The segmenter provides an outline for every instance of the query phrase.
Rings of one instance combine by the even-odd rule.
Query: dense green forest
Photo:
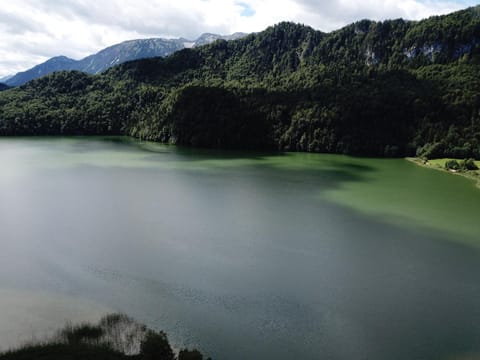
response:
[[[220,41],[193,49],[184,49],[166,58],[153,58],[125,63],[96,76],[75,72],[59,72],[0,93],[0,135],[57,135],[124,134],[146,139],[190,146],[323,152],[381,156],[471,157],[480,158],[480,6],[443,16],[437,16],[418,22],[399,20],[379,22],[363,20],[330,33],[324,33],[300,24],[282,23],[236,41]]]

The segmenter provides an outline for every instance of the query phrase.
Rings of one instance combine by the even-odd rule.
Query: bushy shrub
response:
[[[145,339],[142,341],[140,349],[140,355],[143,359],[148,360],[174,360],[175,356],[167,338],[166,334],[163,332],[156,332],[149,330],[146,335]]]
[[[203,360],[203,355],[197,350],[192,350],[184,349],[179,352],[178,360]]]
[[[65,340],[69,344],[90,343],[94,343],[99,341],[103,335],[103,331],[101,327],[95,325],[85,324],[75,326],[68,326],[63,330],[61,335]]]
[[[465,159],[462,163],[462,167],[464,170],[468,170],[472,171],[473,170],[477,170],[479,169],[474,160],[475,159],[469,158],[471,159]]]
[[[460,164],[455,160],[448,160],[447,162],[446,160],[445,167],[448,171],[449,170],[459,171],[461,168]]]

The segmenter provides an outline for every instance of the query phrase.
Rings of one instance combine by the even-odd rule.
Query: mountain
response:
[[[10,88],[9,86],[3,83],[0,83],[0,91],[2,91],[6,90]]]
[[[93,74],[97,74],[115,65],[128,61],[139,59],[159,56],[164,57],[169,55],[174,52],[184,48],[184,43],[188,40],[180,39],[176,39],[170,40],[158,38],[145,39],[126,41],[116,45],[107,48],[93,55],[87,57],[77,62],[77,70]]]
[[[4,83],[14,75],[8,75],[6,76],[5,76],[1,78],[0,77],[0,82],[3,83]]]
[[[234,41],[217,41],[208,45],[180,50],[165,58],[151,58],[127,62],[94,76],[78,72],[59,72],[28,83],[22,87],[0,93],[0,135],[123,134],[145,139],[189,146],[323,152],[375,156],[480,157],[480,6],[446,15],[413,22],[399,19],[381,22],[363,20],[327,34],[299,24],[282,23]]]
[[[20,72],[6,80],[5,83],[10,86],[18,86],[23,84],[33,79],[35,79],[57,71],[70,70],[77,70],[77,61],[64,56],[59,56],[50,59],[45,62],[34,67],[24,72]]]
[[[185,39],[167,39],[157,38],[126,41],[107,48],[85,58],[77,61],[64,56],[60,56],[52,58],[30,69],[4,79],[5,83],[10,86],[20,86],[31,80],[39,78],[57,71],[76,70],[93,74],[97,74],[113,66],[128,61],[145,58],[154,57],[164,57],[184,48],[189,47],[194,47],[207,44],[220,39],[229,40],[237,39],[246,35],[242,33],[236,33],[232,35],[225,36],[214,34],[203,34],[196,41],[192,41]]]

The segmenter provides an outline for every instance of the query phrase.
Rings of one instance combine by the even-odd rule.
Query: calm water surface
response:
[[[66,320],[93,319],[108,311],[122,311],[157,329],[165,329],[175,345],[197,347],[215,359],[461,359],[480,354],[480,192],[472,182],[457,176],[421,168],[404,160],[365,159],[331,155],[228,153],[182,149],[126,139],[79,138],[33,139],[0,139],[0,345],[4,348],[29,339],[63,324]]]

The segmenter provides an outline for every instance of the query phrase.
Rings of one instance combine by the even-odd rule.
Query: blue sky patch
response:
[[[240,2],[236,4],[242,7],[242,10],[240,14],[243,17],[250,17],[254,16],[256,12],[255,11],[249,4],[241,2]]]

